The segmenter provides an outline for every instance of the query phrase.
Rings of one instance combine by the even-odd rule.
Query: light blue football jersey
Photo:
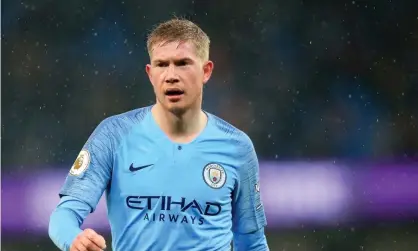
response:
[[[259,189],[259,170],[257,157],[252,143],[247,135],[214,115],[207,113],[208,119],[207,125],[200,135],[190,143],[180,144],[171,141],[155,122],[150,106],[107,118],[99,125],[87,141],[69,174],[60,193],[61,197],[67,195],[85,202],[94,210],[101,196],[105,192],[112,237],[112,250],[129,251],[155,250],[160,251],[187,250],[230,250],[231,242],[235,233],[250,233],[262,228],[267,224]]]

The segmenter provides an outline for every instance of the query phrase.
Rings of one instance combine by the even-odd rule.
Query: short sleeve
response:
[[[238,180],[237,180],[233,196],[233,232],[243,234],[254,232],[267,225],[266,218],[260,192],[259,173],[259,162],[253,144],[248,136],[244,135],[242,142],[242,144],[240,144],[238,157],[239,157],[241,165],[236,168]]]
[[[111,178],[113,162],[113,149],[114,149],[111,138],[111,134],[113,127],[109,119],[106,119],[96,128],[85,144],[71,168],[67,176],[64,184],[59,194],[60,197],[67,196],[72,196],[88,204],[91,208],[94,211],[103,193],[107,187]]]

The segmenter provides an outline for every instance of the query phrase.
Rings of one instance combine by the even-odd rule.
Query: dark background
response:
[[[146,50],[146,35],[154,25],[175,15],[188,18],[198,23],[211,39],[211,58],[215,63],[214,75],[205,88],[204,109],[223,118],[244,131],[252,138],[261,160],[314,162],[320,160],[359,162],[411,162],[417,168],[418,147],[418,1],[284,1],[280,0],[242,1],[80,1],[16,1],[6,0],[2,5],[2,180],[17,173],[28,173],[45,168],[69,168],[89,135],[103,118],[154,103],[154,95],[144,70],[148,57]],[[349,224],[327,227],[299,224],[291,227],[269,226],[267,234],[272,250],[418,250],[418,224],[414,218],[372,221],[357,219]],[[2,250],[55,250],[52,242],[47,239],[47,233],[31,233],[11,234],[2,226]],[[2,201],[2,208],[8,207],[10,201]]]

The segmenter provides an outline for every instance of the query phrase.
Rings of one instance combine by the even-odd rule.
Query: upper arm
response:
[[[95,130],[85,144],[67,176],[64,184],[60,192],[60,196],[71,196],[87,203],[91,208],[93,212],[99,201],[111,178],[113,162],[113,154],[114,146],[111,133],[114,129],[111,122],[107,119],[102,122]]]
[[[255,149],[251,141],[245,134],[239,150],[239,158],[241,165],[237,167],[237,180],[234,192],[233,201],[233,231],[237,234],[246,234],[255,232],[264,227],[267,223],[263,205],[260,194],[259,175],[259,164]]]

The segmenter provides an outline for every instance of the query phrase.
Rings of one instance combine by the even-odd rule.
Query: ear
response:
[[[145,68],[145,70],[151,83],[152,83],[151,70],[151,65],[149,64],[147,64]]]
[[[210,78],[212,74],[214,67],[214,63],[211,61],[207,61],[203,66],[204,75],[203,78],[203,83],[206,84]]]

